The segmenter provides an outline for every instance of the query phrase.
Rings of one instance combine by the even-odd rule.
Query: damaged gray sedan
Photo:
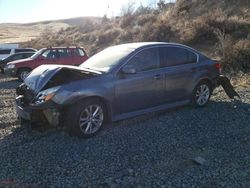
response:
[[[154,111],[175,107],[191,103],[197,107],[203,107],[208,103],[213,90],[217,86],[222,84],[230,98],[238,96],[227,78],[221,75],[220,70],[220,64],[216,63],[190,47],[179,44],[171,43],[152,42],[150,43],[132,43],[109,47],[95,55],[78,67],[57,65],[43,65],[33,70],[31,73],[17,89],[16,108],[18,116],[22,119],[27,120],[32,123],[49,124],[53,126],[66,126],[70,133],[79,137],[90,137],[96,134],[103,126],[108,121],[115,121]]]

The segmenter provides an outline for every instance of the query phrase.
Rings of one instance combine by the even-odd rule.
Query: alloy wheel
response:
[[[104,115],[102,107],[99,105],[89,105],[81,112],[79,120],[79,126],[81,131],[85,134],[89,135],[93,134],[98,131],[101,127],[103,123],[104,119]]]
[[[28,77],[29,73],[28,71],[23,71],[20,73],[20,77],[23,81],[24,80]]]
[[[208,101],[210,96],[210,89],[208,85],[206,84],[202,84],[200,85],[199,85],[196,91],[195,99],[197,104],[200,106],[201,106],[205,105]]]

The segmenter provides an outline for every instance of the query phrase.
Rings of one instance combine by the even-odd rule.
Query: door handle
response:
[[[160,74],[158,74],[153,77],[157,80],[160,80],[162,77],[162,75]]]

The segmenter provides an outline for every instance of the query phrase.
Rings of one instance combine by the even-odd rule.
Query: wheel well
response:
[[[209,84],[212,88],[212,84],[211,80],[207,79],[209,78],[203,78],[205,79],[201,79],[199,82],[205,81],[205,82],[209,83]]]
[[[208,83],[210,87],[211,91],[212,94],[214,89],[214,88],[211,80],[207,78],[204,78],[200,80],[199,81],[196,85],[195,88],[200,82],[204,82],[203,81]]]
[[[26,67],[20,67],[22,68],[18,68],[17,73],[18,73],[22,70],[27,70],[31,71],[33,69]]]

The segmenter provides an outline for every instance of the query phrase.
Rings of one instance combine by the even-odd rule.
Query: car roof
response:
[[[68,47],[51,47],[41,48],[44,49],[74,49],[79,48],[83,49],[83,47],[74,46],[70,46]]]
[[[116,47],[127,48],[136,49],[144,47],[157,46],[169,46],[182,47],[190,49],[197,52],[196,50],[188,46],[181,44],[177,43],[163,42],[137,42],[133,43],[130,43],[122,44],[114,46],[110,46],[112,47]]]

